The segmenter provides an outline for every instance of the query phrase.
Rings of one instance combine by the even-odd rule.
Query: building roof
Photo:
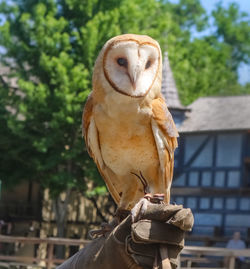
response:
[[[180,132],[196,132],[211,131],[234,130],[250,130],[250,95],[243,96],[239,96],[207,97],[199,98],[189,106],[190,111],[186,113],[186,118],[180,126],[179,129]]]
[[[163,64],[162,75],[162,93],[165,98],[168,108],[172,109],[176,109],[185,110],[185,107],[183,106],[182,105],[179,98],[178,92],[174,78],[170,65],[170,63],[168,58],[168,54],[166,51],[164,54]]]

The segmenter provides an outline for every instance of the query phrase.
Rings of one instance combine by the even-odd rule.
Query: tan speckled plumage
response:
[[[177,143],[178,132],[161,94],[161,76],[162,62],[160,48],[157,42],[149,37],[129,34],[114,37],[105,44],[96,61],[93,77],[93,90],[88,99],[84,109],[83,118],[83,133],[89,153],[96,163],[101,174],[113,198],[121,209],[131,209],[140,198],[144,196],[142,183],[130,173],[139,174],[140,171],[147,180],[151,194],[164,193],[166,203],[170,198],[170,189],[173,173],[173,156]],[[117,61],[120,57],[125,58],[127,62],[127,66],[118,66]]]

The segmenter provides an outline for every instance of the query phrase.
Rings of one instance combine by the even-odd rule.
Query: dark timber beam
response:
[[[203,188],[199,188],[195,187],[195,188],[190,187],[186,188],[178,187],[172,187],[171,192],[172,195],[178,195],[183,196],[187,195],[188,196],[221,196],[244,196],[249,197],[250,195],[250,188],[236,188],[238,189],[232,188],[226,188],[228,189],[222,188],[207,188],[209,187]]]

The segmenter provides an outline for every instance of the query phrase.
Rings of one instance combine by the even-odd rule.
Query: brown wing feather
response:
[[[178,145],[177,138],[179,135],[171,114],[169,112],[164,99],[161,97],[154,100],[153,99],[152,106],[153,118],[160,130],[161,138],[164,142],[165,148],[163,152],[159,152],[159,147],[158,152],[159,158],[161,158],[164,160],[161,163],[164,179],[165,184],[164,184],[167,189],[167,193],[166,202],[168,203],[170,199],[170,188],[173,176],[174,162],[174,151]]]
[[[177,143],[176,137],[180,136],[179,135],[176,127],[171,114],[170,113],[168,109],[164,99],[161,97],[158,98],[153,100],[152,105],[153,117],[154,119],[165,134],[167,137],[176,138],[173,140]]]
[[[91,146],[89,143],[89,129],[91,121],[93,114],[93,98],[91,94],[90,94],[85,105],[82,118],[82,132],[89,155],[93,158],[98,168],[98,169],[106,184],[108,189],[116,203],[118,204],[120,200],[120,197],[119,192],[120,194],[122,188],[121,187],[118,180],[116,180],[115,176],[111,170],[102,162],[102,165],[98,160],[97,155],[101,155],[100,151],[99,138],[97,137],[95,143],[98,144],[97,149],[91,148]],[[97,136],[98,136],[98,130],[97,132]],[[95,152],[95,150],[97,151],[99,152]]]

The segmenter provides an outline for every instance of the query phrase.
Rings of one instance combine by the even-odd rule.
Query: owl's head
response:
[[[158,42],[147,36],[127,34],[125,35],[117,36],[108,41],[104,46],[97,60],[94,77],[102,75],[106,85],[109,84],[109,89],[120,93],[121,94],[132,97],[145,97],[157,80],[157,84],[161,78],[161,51]]]

